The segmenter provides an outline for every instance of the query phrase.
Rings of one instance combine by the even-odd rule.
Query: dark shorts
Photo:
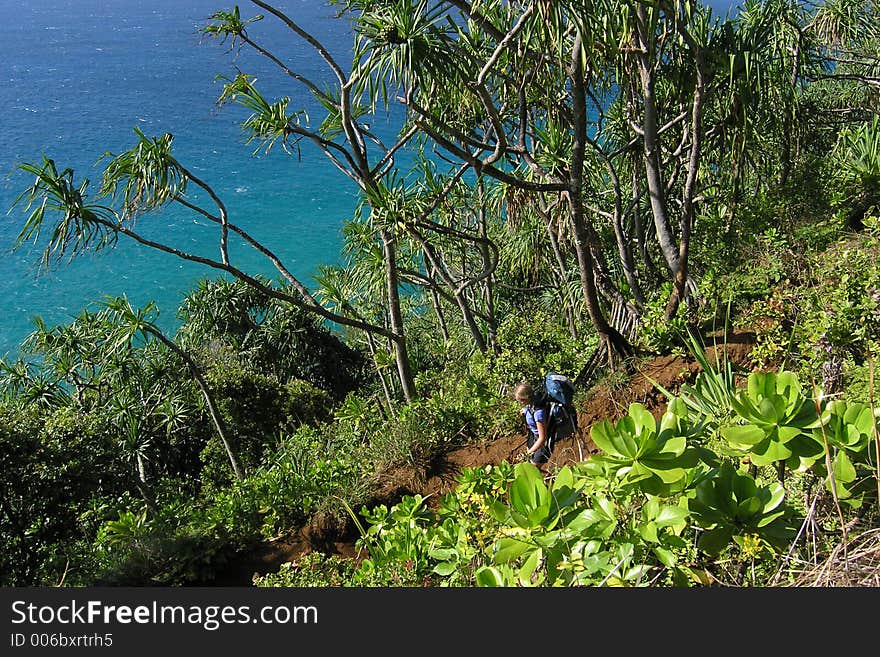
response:
[[[530,462],[536,465],[547,463],[550,457],[550,450],[546,441],[541,448],[530,457]],[[537,436],[530,435],[527,442],[529,450],[537,440]]]

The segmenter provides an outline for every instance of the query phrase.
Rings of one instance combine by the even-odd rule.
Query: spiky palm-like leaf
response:
[[[219,39],[221,44],[230,39],[232,48],[241,47],[243,39],[247,39],[247,26],[263,19],[263,15],[257,15],[249,19],[242,19],[238,5],[235,5],[231,11],[219,10],[213,13],[210,17],[211,22],[199,30],[208,37]]]
[[[89,202],[86,192],[90,182],[87,178],[77,186],[72,169],[67,168],[59,173],[53,160],[44,156],[41,166],[28,163],[19,165],[19,169],[36,177],[33,184],[15,199],[9,212],[22,202],[28,217],[15,242],[15,249],[30,241],[38,243],[50,216],[61,215],[53,227],[43,251],[42,260],[46,267],[54,259],[60,260],[67,256],[71,258],[90,249],[99,249],[115,243],[117,236],[113,226],[116,217],[109,207]]]
[[[184,194],[187,188],[188,176],[171,152],[173,137],[169,132],[159,137],[149,137],[135,127],[138,143],[130,149],[118,155],[106,154],[105,157],[111,158],[104,172],[101,189],[101,195],[118,198],[122,202],[123,218],[133,218],[150,210],[161,206]]]
[[[274,145],[280,140],[286,152],[289,148],[288,140],[296,128],[308,123],[308,115],[304,110],[288,113],[290,98],[285,96],[273,102],[268,101],[255,87],[256,77],[241,72],[231,79],[223,76],[217,78],[225,82],[222,93],[217,102],[220,106],[233,102],[238,104],[251,112],[250,116],[242,122],[242,129],[246,136],[246,143],[259,142],[253,153],[256,154],[261,150],[266,153],[270,152]],[[325,102],[321,97],[317,96],[320,101]]]
[[[359,90],[365,91],[373,104],[380,100],[387,105],[389,89],[407,88],[416,85],[429,89],[432,80],[456,74],[461,65],[459,57],[451,56],[449,41],[450,24],[442,22],[444,10],[441,4],[430,6],[427,0],[392,0],[388,2],[368,3],[356,24],[357,40],[355,59],[368,74],[360,79]]]

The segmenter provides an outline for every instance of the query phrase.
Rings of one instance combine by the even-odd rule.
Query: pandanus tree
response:
[[[879,114],[878,99],[880,95],[880,53],[880,4],[875,0],[827,0],[817,6],[815,12],[803,28],[817,51],[823,55],[831,65],[811,74],[810,79],[816,82],[829,81],[834,83],[850,108],[860,110],[856,115],[863,113]]]
[[[89,182],[76,183],[72,169],[58,170],[52,160],[45,157],[41,165],[25,164],[19,168],[35,176],[35,182],[15,202],[24,202],[30,212],[18,241],[38,240],[54,219],[44,255],[46,261],[108,246],[122,236],[177,257],[210,267],[244,282],[269,297],[302,308],[326,320],[386,338],[393,344],[401,390],[406,401],[415,396],[400,305],[395,236],[391,226],[385,224],[379,231],[384,257],[389,322],[377,325],[331,311],[321,305],[309,289],[293,275],[274,251],[251,236],[241,225],[232,221],[226,206],[214,189],[172,155],[172,136],[149,137],[136,129],[138,142],[132,149],[112,157],[104,172],[101,187],[94,199],[89,194]],[[271,103],[256,89],[253,78],[242,72],[226,83],[218,103],[238,102],[252,112],[243,124],[252,139],[268,150],[279,141],[286,149],[305,140],[316,145],[344,173],[365,191],[378,192],[381,179],[394,167],[394,156],[412,136],[411,130],[387,147],[362,120],[365,109],[353,96],[361,74],[357,67],[349,76],[317,39],[276,8],[255,0],[255,4],[280,20],[299,38],[303,39],[324,60],[337,84],[336,91],[326,91],[290,68],[251,38],[248,28],[261,17],[243,20],[238,10],[215,13],[204,33],[223,39],[231,39],[236,47],[246,45],[272,60],[286,75],[306,86],[328,113],[319,127],[310,127],[303,111],[289,111],[287,97]],[[167,204],[178,204],[217,226],[219,254],[213,257],[188,251],[173,244],[149,238],[135,228],[136,217]],[[268,260],[278,273],[283,285],[275,285],[238,267],[230,254],[230,240],[238,240]]]
[[[59,172],[53,160],[44,157],[41,165],[24,164],[19,167],[34,176],[34,182],[15,201],[23,204],[28,215],[18,238],[17,247],[29,241],[40,242],[47,228],[51,232],[44,243],[43,258],[45,263],[104,248],[115,243],[120,235],[165,253],[221,271],[251,286],[268,298],[293,305],[328,320],[382,334],[393,340],[393,331],[344,316],[332,313],[321,305],[304,285],[287,269],[278,256],[230,220],[225,206],[212,188],[177,161],[171,153],[172,136],[168,133],[159,138],[150,138],[137,130],[138,145],[113,158],[105,170],[101,187],[95,201],[88,195],[89,180],[77,184],[71,168]],[[179,204],[217,225],[219,229],[219,258],[194,253],[146,236],[134,225],[141,214],[170,203]],[[285,285],[274,285],[263,277],[251,274],[237,266],[230,256],[229,240],[231,235],[236,236],[270,261],[281,275]],[[214,209],[199,204],[187,191],[189,185],[195,186],[206,195]],[[116,210],[100,201],[120,206]]]
[[[186,351],[164,335],[149,316],[156,311],[153,303],[142,309],[135,309],[124,299],[107,299],[98,311],[84,310],[68,324],[50,327],[38,320],[35,328],[22,345],[24,355],[18,365],[29,364],[22,377],[13,378],[10,373],[21,368],[7,365],[3,384],[6,389],[13,385],[16,396],[31,403],[36,402],[52,412],[75,412],[83,418],[98,418],[95,432],[87,431],[85,435],[98,446],[106,441],[113,445],[113,460],[131,475],[128,479],[148,504],[155,508],[152,480],[156,477],[176,473],[180,467],[179,450],[173,446],[188,430],[198,405],[192,395],[191,381],[199,387],[220,440],[225,445],[233,473],[241,479],[243,473],[229,444],[227,427],[200,370]],[[36,388],[45,391],[37,398],[27,392]]]
[[[424,282],[429,287],[438,317],[442,319],[441,298],[458,308],[463,323],[467,328],[476,348],[483,352],[498,351],[496,336],[497,329],[495,275],[500,258],[497,240],[490,236],[491,228],[497,224],[498,216],[488,198],[485,186],[479,183],[472,186],[459,181],[443,203],[434,208],[430,217],[413,226],[408,233],[423,255],[426,264],[424,277],[420,272],[412,272],[413,281]],[[436,198],[436,188],[444,181],[429,175],[422,177],[416,192],[426,198]]]
[[[821,70],[812,69],[810,73],[815,84],[822,89],[828,89],[835,102],[826,111],[825,115],[835,123],[842,121],[848,122],[838,136],[836,153],[847,196],[846,203],[851,206],[846,220],[850,229],[859,230],[864,227],[863,220],[867,212],[880,201],[880,53],[880,6],[876,1],[852,0],[832,0],[821,5],[807,28],[808,42],[825,55],[831,65]]]
[[[346,73],[325,47],[281,11],[266,3],[254,0],[253,4],[274,15],[311,46],[328,67],[335,85],[329,92],[289,68],[250,38],[247,27],[254,19],[243,21],[238,11],[215,13],[216,22],[206,28],[205,33],[240,44],[247,44],[277,63],[283,71],[306,86],[326,112],[326,118],[316,130],[305,124],[300,113],[288,114],[284,100],[269,104],[256,89],[251,78],[241,75],[228,83],[220,102],[237,101],[254,112],[245,124],[253,138],[269,147],[278,140],[286,146],[308,141],[320,148],[340,171],[356,183],[364,195],[367,217],[382,248],[384,272],[383,306],[388,310],[386,319],[372,324],[372,332],[361,320],[358,325],[340,323],[371,332],[370,342],[377,336],[392,341],[400,384],[406,400],[415,395],[407,352],[400,286],[404,282],[398,263],[404,233],[419,245],[426,265],[417,273],[437,276],[460,311],[478,349],[486,350],[486,343],[474,317],[473,305],[464,298],[462,282],[454,280],[421,230],[450,233],[432,221],[430,217],[466,171],[464,166],[430,191],[430,197],[417,209],[407,200],[402,204],[395,174],[395,159],[417,133],[417,125],[405,124],[393,144],[386,145],[364,119],[380,105],[387,105],[388,91],[410,84],[414,75],[424,83],[456,66],[450,55],[448,34],[439,24],[442,13],[420,1],[414,8],[403,2],[382,3],[356,2],[346,3],[349,10],[362,10],[354,26],[359,36],[350,73]],[[371,47],[375,42],[393,45],[389,51]],[[464,230],[455,236],[465,240],[472,239]],[[352,306],[338,306],[344,315]]]
[[[232,447],[227,426],[201,369],[189,353],[164,334],[150,318],[155,311],[155,305],[151,301],[145,308],[135,308],[124,298],[109,298],[104,303],[103,315],[107,322],[108,330],[106,339],[108,344],[116,348],[131,348],[132,344],[144,340],[156,340],[182,360],[188,372],[199,389],[205,401],[208,412],[227,455],[232,470],[236,478],[243,479],[245,474]]]
[[[417,179],[411,183],[399,182],[393,189],[385,190],[385,199],[394,199],[389,214],[397,219],[413,260],[409,266],[401,269],[402,277],[406,282],[426,289],[442,326],[445,322],[440,299],[456,309],[474,347],[484,353],[490,349],[490,337],[497,322],[491,312],[491,289],[486,287],[486,300],[478,299],[473,290],[493,275],[498,263],[498,248],[494,241],[488,238],[485,212],[475,211],[468,197],[474,193],[460,179],[464,169],[460,168],[457,176],[437,176],[426,159],[420,159]],[[377,199],[375,205],[385,205],[386,201]]]
[[[337,0],[354,19],[356,39],[348,73],[319,40],[270,3],[253,0],[252,4],[276,18],[324,62],[331,82],[326,88],[293,69],[251,35],[261,16],[245,19],[238,10],[215,12],[203,33],[257,52],[312,95],[325,114],[316,126],[302,110],[291,109],[289,97],[268,101],[245,72],[227,80],[218,103],[238,103],[251,112],[243,124],[249,139],[267,151],[278,145],[288,152],[311,143],[360,188],[381,255],[383,314],[367,321],[342,304],[331,310],[290,272],[277,254],[235,222],[215,190],[171,154],[172,135],[149,137],[139,132],[136,146],[110,159],[97,195],[46,158],[41,165],[21,166],[37,180],[22,196],[30,211],[20,240],[35,239],[51,224],[46,260],[104,247],[123,237],[232,276],[269,297],[390,343],[402,396],[411,401],[415,393],[408,352],[400,285],[414,282],[453,304],[480,350],[491,345],[492,314],[472,293],[492,280],[496,264],[491,241],[466,213],[447,212],[447,201],[466,178],[484,187],[490,179],[505,189],[506,206],[498,212],[510,219],[524,208],[541,218],[554,255],[554,285],[567,282],[568,256],[574,256],[583,302],[566,306],[575,331],[581,306],[601,340],[611,350],[625,354],[632,348],[610,318],[610,305],[630,305],[637,313],[651,285],[648,236],[652,232],[674,288],[666,306],[667,319],[676,313],[689,288],[692,235],[714,178],[732,168],[735,179],[759,153],[755,118],[779,116],[773,135],[790,139],[798,87],[828,67],[809,67],[823,51],[820,33],[843,67],[847,47],[857,54],[859,80],[872,87],[870,46],[877,37],[863,38],[846,26],[861,25],[876,7],[841,0],[806,29],[802,16],[782,0],[747,6],[739,21],[715,23],[710,10],[693,0],[647,3],[630,0],[489,2],[402,0]],[[168,204],[180,205],[217,227],[218,253],[213,257],[145,236],[135,227],[134,218]],[[432,144],[438,160],[450,162],[449,173],[424,181],[416,196],[396,184],[396,161],[418,134]],[[279,286],[249,273],[233,261],[230,240],[252,248],[274,267],[283,283]],[[387,145],[365,119],[399,100],[407,115],[402,129]],[[463,271],[452,267],[452,250],[480,252]],[[654,231],[648,230],[640,209],[647,204]],[[608,234],[617,253],[617,262],[609,262]],[[783,113],[772,109],[777,97],[785,101]],[[414,269],[406,263],[412,254],[420,260]]]
[[[583,201],[584,152],[588,148],[583,59],[583,35],[576,22],[569,20],[570,3],[529,2],[508,4],[451,2],[428,5],[425,1],[395,2],[347,2],[349,9],[358,11],[361,29],[361,59],[374,73],[373,89],[387,96],[389,87],[406,108],[410,121],[433,141],[445,156],[467,166],[479,180],[492,178],[513,189],[562,196],[567,206],[586,309],[595,328],[606,344],[623,353],[629,349],[626,341],[608,322],[601,305],[595,277],[596,232],[586,219]],[[574,143],[565,163],[549,171],[536,160],[540,130],[552,122],[561,122],[574,133]],[[423,16],[421,23],[413,24],[410,16]]]
[[[304,76],[293,71],[276,56],[251,39],[247,25],[254,20],[242,21],[237,8],[232,12],[218,12],[214,14],[215,22],[205,28],[205,33],[222,39],[231,38],[233,45],[247,44],[277,64],[282,71],[307,87],[327,112],[326,118],[316,130],[305,123],[301,112],[288,113],[286,98],[271,104],[258,92],[249,76],[240,74],[226,85],[220,102],[239,102],[253,112],[244,127],[251,131],[251,138],[259,140],[269,147],[279,139],[285,144],[309,141],[316,145],[342,173],[354,181],[364,193],[379,194],[381,179],[393,169],[395,156],[412,137],[413,131],[404,132],[392,145],[385,145],[362,119],[369,109],[358,101],[358,86],[363,75],[356,65],[348,75],[323,44],[280,10],[264,2],[253,0],[253,4],[278,18],[299,38],[305,41],[327,65],[334,81],[334,89],[326,92]],[[378,230],[384,257],[389,326],[367,325],[339,314],[333,321],[384,336],[393,343],[400,385],[405,399],[411,401],[416,393],[410,368],[404,325],[400,305],[399,274],[397,270],[396,237],[391,227],[384,225]]]
[[[657,2],[607,2],[603,11],[583,12],[590,25],[592,62],[609,79],[606,121],[599,105],[595,106],[604,149],[596,151],[608,171],[604,182],[593,183],[600,197],[614,195],[615,210],[605,212],[613,225],[621,262],[630,289],[642,274],[649,290],[651,267],[639,205],[646,198],[656,244],[674,288],[666,303],[666,319],[671,318],[694,285],[690,278],[693,236],[701,217],[726,213],[729,232],[747,180],[754,181],[755,190],[784,182],[801,155],[803,126],[811,120],[800,107],[804,84],[824,67],[819,53],[807,37],[807,14],[796,4],[784,2],[748,2],[736,16],[718,20],[705,5],[689,1]],[[625,242],[633,237],[642,261],[633,269]],[[619,217],[632,212],[632,233],[619,223]],[[623,213],[617,207],[627,195],[631,199]]]
[[[577,338],[580,333],[580,318],[584,316],[581,285],[571,254],[570,242],[573,238],[567,219],[567,212],[559,198],[549,198],[545,195],[528,195],[499,183],[493,187],[494,204],[503,212],[504,221],[496,222],[492,235],[499,244],[499,268],[503,276],[500,289],[523,293],[536,294],[541,305],[552,313],[564,313],[572,337]]]
[[[706,140],[713,157],[711,164],[726,183],[719,187],[729,189],[725,200],[730,216],[728,227],[732,230],[732,217],[747,191],[756,194],[784,186],[812,152],[824,157],[833,146],[838,132],[845,126],[861,127],[877,110],[880,31],[877,3],[872,0],[833,0],[815,5],[791,0],[748,0],[716,38],[728,56],[721,59],[714,55],[708,59],[717,89],[707,107]]]
[[[617,206],[612,217],[621,265],[631,288],[637,280],[637,270],[627,243],[628,234],[622,225],[619,205],[627,198],[628,212],[633,216],[633,231],[642,259],[641,273],[651,273],[640,206],[646,198],[659,252],[666,264],[672,288],[664,313],[667,320],[675,316],[691,285],[689,267],[691,239],[706,178],[704,164],[706,106],[714,90],[710,61],[723,57],[723,44],[716,36],[721,32],[710,9],[692,0],[652,3],[612,0],[585,14],[593,39],[593,46],[601,55],[592,57],[595,66],[603,68],[607,77],[609,94],[604,99],[610,107],[607,125],[607,144],[617,144],[617,150],[600,150],[609,172],[608,190],[614,190]]]
[[[387,309],[389,288],[387,284],[385,255],[376,222],[387,216],[380,207],[369,208],[366,201],[362,201],[356,210],[354,219],[344,223],[342,255],[345,264],[338,266],[320,266],[315,278],[319,286],[316,294],[328,308],[367,323],[387,324],[389,320]],[[356,342],[358,333],[363,333],[365,344],[384,392],[389,412],[393,417],[393,392],[396,388],[388,376],[389,366],[394,364],[394,346],[389,340],[384,344],[371,332],[356,332],[347,337],[352,342]],[[395,250],[395,271],[409,267],[412,257],[405,244],[397,244]],[[408,297],[399,297],[401,317],[405,314]],[[397,223],[392,218],[391,227]]]
[[[509,218],[524,207],[547,219],[548,230],[556,213],[563,214],[580,279],[584,310],[604,344],[623,354],[630,346],[609,319],[609,306],[632,303],[632,313],[644,303],[642,275],[651,271],[640,208],[647,201],[660,255],[666,263],[673,290],[666,307],[667,319],[675,315],[688,290],[691,237],[716,158],[706,163],[706,109],[727,72],[719,63],[727,61],[731,22],[717,23],[709,9],[692,0],[656,3],[613,1],[598,3],[529,1],[506,3],[482,2],[359,1],[343,3],[359,17],[362,63],[374,71],[373,93],[385,99],[395,90],[411,121],[449,159],[469,167],[478,180],[490,178],[505,186],[516,203]],[[619,261],[609,264],[603,236],[610,227]],[[637,240],[642,263],[636,260],[632,241]]]

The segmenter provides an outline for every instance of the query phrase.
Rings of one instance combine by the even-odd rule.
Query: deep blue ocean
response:
[[[44,154],[61,168],[74,168],[77,180],[89,178],[96,193],[102,169],[100,159],[106,152],[119,153],[136,144],[135,126],[149,136],[173,133],[175,157],[213,187],[229,208],[230,218],[273,249],[300,280],[311,287],[316,266],[338,262],[342,223],[354,213],[357,190],[317,149],[304,145],[299,156],[288,156],[278,146],[269,154],[253,155],[254,144],[245,145],[240,123],[248,112],[232,105],[218,110],[215,103],[223,88],[216,75],[233,76],[237,68],[255,75],[266,96],[290,95],[290,108],[315,108],[301,85],[279,74],[276,67],[247,48],[236,54],[214,40],[201,40],[198,30],[213,11],[232,8],[221,0],[0,0],[0,210],[0,282],[4,288],[0,316],[0,356],[14,357],[22,340],[33,328],[34,315],[51,325],[67,322],[84,307],[93,307],[106,295],[126,295],[137,306],[154,299],[159,309],[158,325],[173,332],[176,308],[198,279],[217,275],[216,271],[149,249],[122,237],[116,247],[44,270],[38,269],[39,249],[26,246],[11,250],[24,219],[21,207],[7,213],[15,198],[32,180],[15,166],[20,162],[39,164]],[[136,226],[147,236],[171,243],[186,251],[217,258],[217,230],[184,209],[170,207],[142,217]],[[334,8],[319,0],[287,0],[275,4],[321,40],[347,69],[350,58],[351,31],[347,21],[333,19]],[[324,63],[283,25],[270,17],[251,30],[270,49],[318,84],[331,79]],[[257,255],[235,249],[233,256],[242,269],[275,277],[275,271]],[[244,16],[256,14],[249,2],[239,2]]]
[[[232,7],[215,0],[0,0],[0,105],[3,109],[0,139],[0,280],[3,286],[0,356],[15,354],[22,339],[33,329],[32,316],[39,315],[50,325],[66,322],[84,307],[92,307],[106,295],[126,295],[138,306],[155,299],[160,312],[158,323],[166,329],[176,328],[175,309],[198,278],[216,276],[215,270],[154,251],[122,237],[114,248],[58,265],[47,272],[38,269],[39,251],[25,246],[13,252],[12,246],[24,220],[22,207],[6,213],[16,197],[32,180],[15,166],[20,162],[40,163],[44,153],[61,168],[72,167],[78,180],[89,178],[96,193],[105,152],[118,153],[136,145],[135,126],[150,136],[173,133],[175,157],[213,187],[227,205],[232,219],[272,248],[296,276],[310,287],[315,266],[338,261],[341,223],[352,215],[357,201],[356,188],[316,149],[306,145],[299,156],[288,156],[277,146],[269,155],[252,156],[255,144],[245,145],[240,122],[248,113],[238,106],[215,107],[223,86],[216,75],[234,76],[235,66],[258,77],[258,86],[270,96],[291,95],[290,108],[314,107],[301,85],[279,75],[273,64],[245,49],[236,57],[227,44],[201,39],[197,30],[214,10]],[[137,226],[144,234],[176,245],[186,251],[218,258],[217,230],[185,209],[170,207],[139,219]],[[333,8],[312,0],[290,0],[277,5],[321,39],[346,68],[350,62],[350,25],[333,17]],[[330,80],[326,67],[277,21],[267,19],[254,29],[276,53],[318,83]],[[232,253],[244,269],[276,277],[264,260],[241,249]],[[243,16],[254,15],[247,2],[241,3]]]

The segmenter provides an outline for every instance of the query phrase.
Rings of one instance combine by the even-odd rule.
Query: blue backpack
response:
[[[543,402],[548,411],[548,443],[551,451],[557,442],[574,434],[577,430],[577,414],[573,403],[574,393],[574,384],[569,377],[553,372],[548,372],[544,381],[544,389]]]

